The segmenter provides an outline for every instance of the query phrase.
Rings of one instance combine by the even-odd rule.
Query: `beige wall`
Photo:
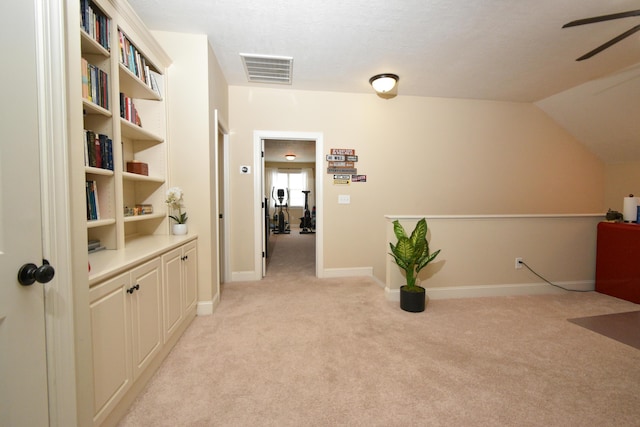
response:
[[[556,284],[572,289],[594,290],[597,225],[605,216],[600,215],[587,215],[439,216],[427,216],[428,238],[431,251],[442,249],[435,261],[421,271],[419,276],[420,284],[426,288],[431,298],[480,295],[531,294],[550,291],[550,287],[525,267],[515,269],[515,258],[519,257],[536,272]],[[387,261],[386,290],[396,290],[405,283],[405,276],[389,255]],[[414,218],[387,218],[387,240],[396,244],[392,221],[397,219],[410,234],[418,220]],[[475,294],[469,288],[475,289]]]
[[[199,290],[198,299],[201,303],[215,301],[218,297],[219,289],[217,265],[217,236],[215,226],[216,207],[215,187],[217,180],[215,173],[216,155],[214,110],[218,108],[226,114],[228,101],[225,81],[205,35],[188,34],[165,32],[152,33],[174,61],[168,71],[169,93],[167,92],[169,136],[169,186],[180,186],[184,191],[185,206],[189,217],[188,224],[190,233],[198,233],[198,274]]]
[[[610,209],[623,212],[623,199],[630,194],[634,194],[636,196],[640,196],[640,162],[630,162],[626,163],[606,164],[605,210]]]
[[[324,181],[324,217],[324,265],[327,269],[340,268],[373,267],[375,277],[385,281],[385,214],[457,214],[596,213],[604,210],[604,164],[538,109],[532,104],[399,96],[390,100],[379,99],[376,95],[301,91],[230,86],[231,172],[243,164],[253,164],[253,130],[323,132],[325,152],[332,148],[354,148],[359,156],[358,173],[367,175],[367,183],[353,183],[349,187],[335,186],[325,172],[326,163],[317,166],[318,174]],[[253,229],[245,225],[253,223],[253,184],[252,177],[231,173],[233,223],[232,228],[232,271],[253,270]],[[350,194],[351,205],[337,205],[338,194]]]

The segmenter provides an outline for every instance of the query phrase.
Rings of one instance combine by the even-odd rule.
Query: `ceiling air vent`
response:
[[[291,84],[292,80],[292,66],[293,58],[291,57],[244,54],[240,54],[247,76],[249,82],[264,83]]]

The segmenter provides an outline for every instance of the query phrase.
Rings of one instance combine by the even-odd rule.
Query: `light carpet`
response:
[[[315,237],[297,234],[277,236],[266,278],[262,281],[225,284],[219,306],[213,315],[196,318],[119,425],[127,426],[640,426],[640,351],[566,321],[573,318],[638,310],[638,305],[597,293],[442,300],[430,300],[424,313],[406,313],[399,309],[397,302],[386,301],[383,290],[371,278],[318,279],[313,276],[313,256],[306,251]]]

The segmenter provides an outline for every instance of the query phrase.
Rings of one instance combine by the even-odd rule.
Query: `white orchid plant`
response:
[[[169,207],[169,208],[177,211],[177,215],[168,215],[178,224],[185,224],[188,218],[187,213],[182,211],[183,207],[183,190],[178,187],[171,187],[167,192],[167,198],[165,202]]]

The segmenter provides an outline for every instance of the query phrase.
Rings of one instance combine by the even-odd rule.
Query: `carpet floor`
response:
[[[440,300],[430,300],[424,313],[407,313],[385,298],[383,290],[371,278],[317,279],[314,275],[313,235],[300,235],[293,229],[291,234],[276,237],[266,277],[262,281],[225,284],[215,314],[196,318],[119,424],[130,426],[640,426],[640,351],[566,320],[634,311],[638,311],[639,305],[593,292],[507,297]]]

